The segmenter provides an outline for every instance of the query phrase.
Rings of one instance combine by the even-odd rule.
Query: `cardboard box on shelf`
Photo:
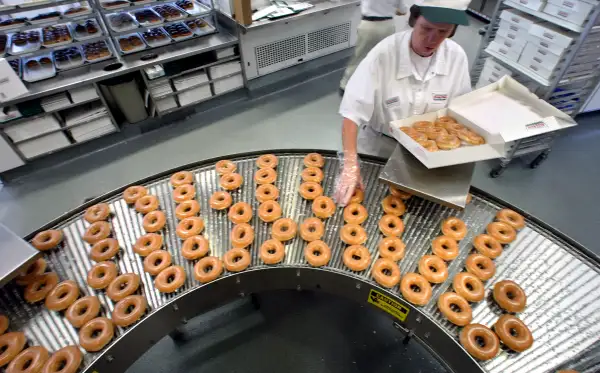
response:
[[[501,19],[499,25],[498,32],[502,31],[507,34],[511,34],[516,35],[518,39],[524,39],[526,40],[529,35],[528,27],[520,26],[505,19]]]
[[[178,100],[181,106],[185,106],[196,102],[205,100],[213,96],[209,84],[198,87],[189,90],[178,94]]]
[[[541,22],[541,20],[533,16],[526,14],[514,9],[504,9],[500,15],[501,19],[518,26],[528,30],[533,24]]]
[[[563,8],[550,2],[544,7],[543,12],[559,18],[566,21],[579,26],[583,25],[589,14],[589,10],[587,11],[574,11],[567,8]]]
[[[553,54],[557,56],[561,56],[565,53],[566,49],[554,43],[544,40],[543,40],[536,36],[530,35],[528,38],[528,43],[532,44],[536,46],[541,50],[540,54]]]
[[[236,73],[241,71],[241,63],[238,61],[233,61],[218,65],[209,67],[209,70],[211,79],[214,79],[226,76],[231,74]]]
[[[166,97],[166,98],[155,100],[155,104],[156,104],[158,110],[162,112],[178,107],[177,103],[174,97]]]
[[[536,96],[525,87],[509,76],[505,76],[499,81],[456,98],[445,109],[411,117],[390,123],[390,134],[428,168],[435,168],[490,159],[506,157],[507,143],[520,139],[575,126],[576,122],[566,114]],[[429,152],[402,131],[399,127],[410,126],[418,121],[433,121],[437,118],[446,115],[454,117],[458,122],[475,131],[485,138],[487,144],[475,146],[463,146],[454,150]]]
[[[484,65],[484,70],[488,69],[488,70],[492,71],[501,76],[507,75],[512,76],[513,73],[510,69],[506,68],[495,60],[493,57],[488,57],[485,62]]]
[[[17,147],[25,157],[28,159],[63,148],[68,146],[71,144],[63,132],[54,132],[56,133],[49,134],[40,138],[25,142],[21,144],[17,145]]]
[[[524,56],[526,57],[521,56],[518,63],[523,66],[528,68],[533,71],[537,74],[546,79],[550,79],[554,70],[554,67],[550,67],[544,64],[538,62],[538,60],[534,57],[528,56]]]
[[[520,55],[520,53],[510,49],[507,47],[494,40],[489,45],[486,49],[493,51],[502,55],[509,59],[514,61],[517,62]]]
[[[184,75],[180,77],[173,79],[173,83],[177,91],[208,82],[208,77],[204,69],[199,71]]]
[[[99,97],[97,91],[93,85],[84,86],[79,88],[71,89],[68,91],[74,104],[85,101],[94,99]]]
[[[520,56],[525,46],[525,43],[519,42],[521,41],[518,42],[505,38],[501,36],[497,35],[494,40],[496,42],[502,46],[504,48],[506,48],[511,51],[516,53]]]
[[[520,36],[520,34],[515,32],[512,32],[508,29],[504,28],[499,28],[496,34],[496,38],[500,37],[513,43],[523,48],[527,42],[527,40],[528,36]]]
[[[36,136],[52,131],[60,129],[60,124],[52,114],[48,114],[41,117],[25,121],[22,123],[12,125],[5,128],[4,132],[15,142],[23,141]]]
[[[522,60],[527,61],[531,60],[539,64],[543,65],[546,70],[552,71],[558,64],[561,58],[551,53],[546,53],[546,51],[533,44],[528,43],[525,48],[519,60],[519,64]]]
[[[213,85],[215,94],[219,94],[239,88],[243,87],[243,79],[241,74],[240,74],[224,79],[213,82]]]
[[[515,0],[515,2],[516,2],[523,6],[533,10],[538,11],[542,9],[546,3],[546,1],[538,0]]]
[[[569,32],[564,30],[549,22],[543,22],[545,23],[535,24],[530,27],[529,33],[534,36],[539,38],[545,41],[556,45],[563,48],[568,48],[577,36],[575,33]]]

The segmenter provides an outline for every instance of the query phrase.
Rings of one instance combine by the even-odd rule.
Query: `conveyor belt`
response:
[[[409,317],[398,327],[411,331],[454,371],[517,372],[550,372],[573,364],[573,359],[584,359],[587,351],[598,350],[600,330],[600,271],[595,258],[558,233],[529,219],[527,226],[496,261],[497,273],[486,285],[486,293],[500,279],[512,279],[523,287],[528,297],[528,308],[518,316],[532,329],[535,340],[533,347],[524,353],[502,352],[493,360],[477,363],[458,345],[458,328],[447,322],[437,309],[436,302],[438,296],[449,289],[453,276],[462,270],[474,236],[482,232],[502,205],[476,191],[473,202],[460,212],[414,197],[407,202],[407,213],[403,217],[406,227],[403,239],[407,246],[406,257],[399,263],[402,273],[415,272],[419,258],[430,251],[430,241],[438,235],[440,222],[446,217],[457,216],[465,221],[469,229],[468,236],[460,242],[461,255],[449,265],[450,275],[446,283],[434,286],[434,296],[427,306],[417,309],[409,305]],[[85,278],[93,263],[86,257],[90,247],[81,238],[88,224],[81,218],[86,207],[101,201],[108,202],[114,214],[112,225],[114,237],[121,243],[122,251],[117,260],[120,273],[133,272],[140,274],[143,282],[140,292],[148,298],[149,311],[142,321],[127,329],[118,328],[112,344],[101,353],[85,353],[85,371],[122,371],[161,337],[186,320],[219,304],[256,291],[275,289],[319,289],[366,302],[370,288],[385,292],[371,279],[370,269],[360,273],[349,271],[340,260],[343,247],[338,231],[343,222],[341,208],[326,223],[325,239],[334,252],[329,266],[323,269],[310,269],[303,257],[304,241],[298,237],[287,244],[285,262],[276,266],[264,266],[258,256],[259,245],[269,238],[270,227],[254,216],[255,242],[250,248],[253,260],[250,269],[240,274],[225,274],[215,282],[202,286],[192,278],[193,264],[180,255],[181,242],[175,234],[176,221],[168,178],[173,170],[140,182],[159,198],[161,209],[166,212],[165,247],[173,256],[173,261],[186,269],[187,281],[177,294],[165,295],[154,289],[152,277],[143,271],[142,258],[132,251],[132,245],[143,233],[141,216],[120,199],[123,188],[96,199],[57,219],[43,229],[55,227],[65,232],[66,246],[47,255],[50,269],[58,273],[61,280],[71,279],[77,281],[84,295],[98,295],[103,305],[103,313],[109,317],[114,305],[102,291],[96,291],[86,285]],[[42,345],[53,351],[70,344],[78,344],[78,333],[60,313],[50,312],[41,305],[28,305],[22,298],[22,289],[10,283],[0,291],[0,312],[7,314],[11,321],[11,330],[24,330],[31,345]],[[210,240],[211,255],[222,256],[229,248],[229,233],[233,225],[224,213],[211,210],[208,205],[208,197],[219,188],[213,159],[183,168],[194,172],[198,200],[201,205],[201,216],[206,222],[205,236]],[[305,152],[278,152],[279,160],[277,186],[280,190],[280,201],[284,216],[299,222],[312,215],[310,203],[299,196],[298,191]],[[364,204],[369,212],[369,219],[363,224],[369,236],[366,244],[375,260],[380,236],[377,224],[382,212],[380,201],[388,194],[388,188],[377,180],[383,164],[375,159],[363,160],[363,177],[367,187]],[[255,185],[253,181],[256,155],[231,156],[244,178],[244,186],[233,194],[234,201],[251,202],[255,213],[259,205],[254,196]],[[474,321],[492,326],[501,312],[489,298],[473,306]],[[332,195],[339,162],[330,151],[326,158],[324,188],[326,195]],[[397,287],[387,293],[404,303]]]

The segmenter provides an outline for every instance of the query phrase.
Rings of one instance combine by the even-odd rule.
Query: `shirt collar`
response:
[[[409,32],[397,34],[396,44],[397,46],[396,50],[398,54],[397,58],[396,79],[399,80],[413,75],[413,69],[410,54],[410,42],[412,34],[412,29]],[[436,75],[449,75],[449,67],[446,62],[448,50],[446,39],[440,46],[433,56],[431,68]]]

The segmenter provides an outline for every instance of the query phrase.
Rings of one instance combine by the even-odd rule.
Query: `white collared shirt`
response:
[[[415,115],[438,110],[447,106],[453,98],[472,91],[466,53],[458,44],[449,39],[445,40],[432,57],[426,76],[422,80],[411,61],[409,45],[412,30],[407,30],[393,35],[385,39],[376,46],[359,65],[347,85],[339,111],[342,116],[355,122],[360,126],[367,124],[378,132],[389,134],[388,126],[391,121],[405,118]]]
[[[403,0],[361,0],[361,9],[362,15],[366,16],[377,17],[393,17],[397,9],[401,9],[403,8],[402,4]]]

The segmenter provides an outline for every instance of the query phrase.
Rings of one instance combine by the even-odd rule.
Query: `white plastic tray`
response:
[[[79,41],[87,40],[93,38],[95,38],[102,35],[102,32],[100,27],[96,21],[94,19],[94,24],[95,24],[98,30],[96,33],[92,34],[82,34],[78,33],[75,29],[77,23],[84,23],[88,20],[83,20],[80,22],[75,23],[71,21],[68,25],[71,34],[74,38],[75,39]]]
[[[73,37],[68,26],[65,26],[67,30],[69,33],[70,40],[57,43],[47,44],[43,41],[43,30],[42,33],[42,46],[44,46],[46,48],[53,48],[62,46],[67,45],[73,43]]]
[[[184,11],[191,15],[196,15],[207,12],[210,10],[208,8],[192,0],[193,1],[191,1],[194,6],[194,8],[190,9],[184,9],[182,8]]]
[[[194,32],[191,32],[187,26],[182,21],[182,23],[186,29],[187,28],[190,32],[190,35],[181,37],[176,37],[172,35],[165,29],[170,37],[175,41],[180,41],[189,39],[195,36]]]
[[[10,42],[11,46],[9,51],[8,49],[8,53],[12,55],[20,55],[32,52],[39,50],[42,44],[41,39],[41,35],[40,29],[35,29],[33,30],[26,31],[28,32],[37,31],[40,35],[40,39],[41,40],[36,43],[29,43],[29,41],[26,45],[22,46],[18,46],[13,44],[12,42],[12,38],[14,34],[10,34],[9,39],[10,37]]]
[[[138,22],[135,19],[135,18],[128,13],[112,13],[107,16],[107,17],[110,28],[114,31],[119,32],[133,30],[137,29],[139,26]],[[112,17],[117,15],[120,14],[124,14],[131,18],[133,20],[133,24],[131,26],[127,27],[115,27],[111,21]]]
[[[56,70],[54,64],[53,58],[51,54],[46,54],[48,55],[43,55],[28,59],[24,59],[22,62],[23,76],[23,80],[30,83],[50,78],[56,75]],[[34,59],[39,61],[42,57],[49,57],[53,62],[49,67],[41,69],[37,71],[31,71],[26,67],[26,63],[30,60]]]
[[[80,47],[75,47],[73,48],[77,48],[82,56],[82,60],[77,63],[73,63],[72,61],[69,61],[65,63],[61,63],[55,59],[53,57],[54,63],[55,65],[58,70],[67,70],[81,66],[85,63],[86,60]]]
[[[202,28],[198,27],[192,31],[198,36],[200,36],[208,34],[214,32],[215,28],[209,24],[207,25],[209,26]]]
[[[165,20],[162,16],[161,16],[151,8],[142,8],[134,11],[130,12],[130,14],[141,26],[146,27],[159,26],[163,24]],[[136,13],[143,11],[148,11],[148,10],[155,14],[159,21],[154,23],[150,22],[139,22],[135,16]]]
[[[14,24],[6,26],[0,26],[0,31],[9,30],[17,29],[22,27],[26,25],[26,23],[16,23],[18,24]]]
[[[166,36],[165,40],[161,42],[150,41],[146,39],[143,35],[143,33],[141,34],[143,40],[148,46],[152,48],[162,46],[168,44],[172,42],[172,39],[168,32],[161,27],[158,29],[161,29]]]
[[[87,15],[92,13],[92,9],[89,7],[83,7],[82,5],[82,8],[86,8],[86,10],[77,13],[69,14],[63,13],[63,18],[68,18],[68,19],[72,18],[76,18]]]
[[[147,48],[147,46],[144,42],[144,38],[140,35],[137,33],[131,33],[133,34],[124,35],[117,38],[116,44],[121,54],[129,54],[137,52],[143,50]],[[127,39],[129,37],[134,35],[139,37],[143,44],[144,45],[135,48],[131,50],[127,51],[122,50],[120,45],[119,40],[123,39]]]
[[[172,18],[166,19],[168,18],[162,17],[168,22],[172,22],[185,19],[186,18],[188,18],[188,13],[184,11],[184,10],[177,6],[173,3],[164,3],[166,4],[162,4],[156,5],[153,8],[153,9],[159,6],[163,6],[167,5],[172,7],[179,11],[180,12],[180,16],[178,17]],[[158,13],[156,10],[154,12]]]
[[[59,20],[60,18],[60,16],[55,16],[57,17],[43,18],[45,19],[35,20],[29,19],[28,22],[33,25],[46,24],[51,24]]]
[[[121,5],[115,6],[105,6],[105,3],[108,3],[108,1],[106,2],[100,1],[100,3],[101,7],[107,10],[111,10],[122,9],[130,6],[130,3],[128,2]]]
[[[86,56],[84,51],[82,47],[82,51],[84,58],[84,60],[89,63],[95,63],[107,60],[113,58],[113,55],[110,49],[109,47],[109,52],[110,54],[108,56],[91,60],[89,60]]]

